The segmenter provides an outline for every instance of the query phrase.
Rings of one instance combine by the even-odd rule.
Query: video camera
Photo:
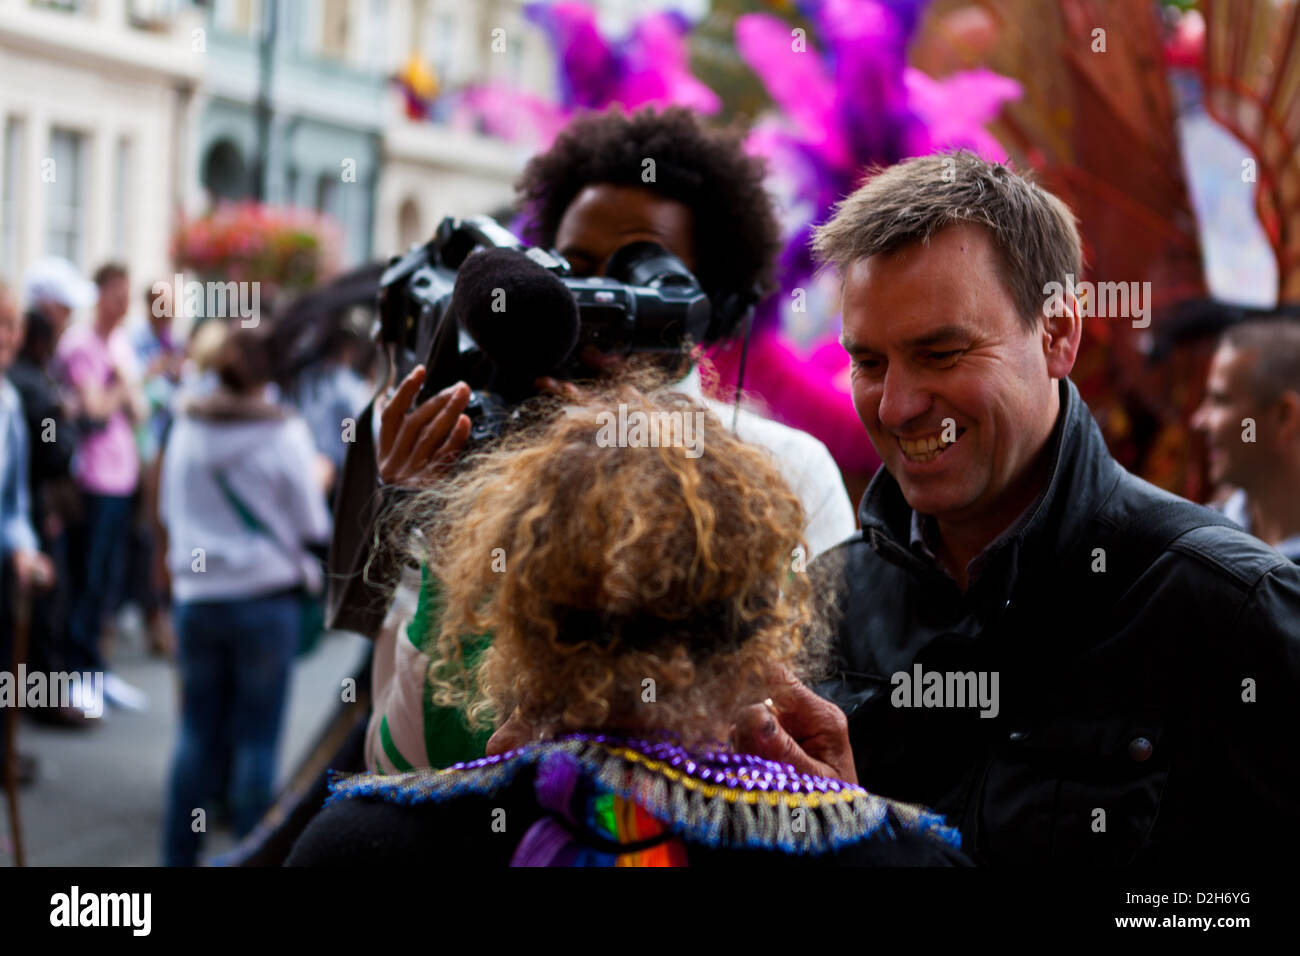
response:
[[[535,394],[534,380],[542,375],[568,381],[596,374],[578,358],[590,346],[605,354],[678,355],[687,341],[708,341],[720,316],[712,301],[685,265],[660,244],[641,240],[620,248],[608,261],[605,277],[575,278],[567,261],[556,252],[530,247],[486,215],[462,219],[444,218],[431,240],[392,260],[381,278],[379,301],[380,341],[394,346],[402,374],[423,356],[427,374],[418,402],[457,381],[465,381],[473,389],[466,413],[472,420],[470,444],[497,436],[513,416],[520,402]]]

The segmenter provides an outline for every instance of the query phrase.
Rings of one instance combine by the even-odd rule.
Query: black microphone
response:
[[[562,280],[518,250],[491,248],[471,254],[459,268],[449,310],[485,356],[498,370],[492,388],[513,401],[534,393],[533,381],[556,370],[571,355],[579,338],[580,320],[576,301]]]

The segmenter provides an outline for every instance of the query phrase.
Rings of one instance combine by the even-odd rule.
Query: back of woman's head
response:
[[[593,394],[473,461],[461,475],[426,496],[431,568],[442,587],[443,609],[431,673],[440,701],[468,706],[472,718],[494,714],[502,720],[512,708],[541,732],[608,727],[667,728],[688,737],[714,729],[737,706],[764,697],[774,663],[794,666],[815,647],[813,589],[801,567],[803,510],[767,451],[738,440],[706,409],[681,393],[616,386]],[[467,666],[468,635],[493,634],[492,647],[475,666]]]
[[[272,367],[267,348],[266,335],[257,327],[247,328],[231,323],[213,361],[213,368],[223,385],[236,393],[247,393],[263,387],[272,380]]]

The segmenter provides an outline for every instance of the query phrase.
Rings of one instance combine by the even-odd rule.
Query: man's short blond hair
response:
[[[853,262],[873,255],[889,253],[918,241],[925,243],[938,231],[956,224],[974,224],[990,232],[1002,265],[1003,279],[1023,320],[1035,328],[1047,297],[1044,288],[1050,281],[1065,285],[1067,274],[1079,278],[1082,265],[1081,244],[1075,217],[1065,202],[1001,164],[988,162],[969,151],[962,150],[908,159],[890,167],[870,169],[866,182],[837,206],[831,219],[814,231],[813,248],[819,263],[836,267],[842,275]]]

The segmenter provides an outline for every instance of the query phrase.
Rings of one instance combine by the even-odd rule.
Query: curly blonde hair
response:
[[[435,702],[462,709],[474,728],[516,713],[541,737],[582,729],[665,730],[692,744],[714,740],[738,707],[768,697],[779,664],[810,677],[826,656],[828,623],[820,596],[826,593],[804,569],[803,510],[768,450],[742,442],[701,405],[679,392],[611,385],[585,392],[581,401],[536,412],[535,424],[470,458],[457,475],[418,496],[400,515],[401,526],[422,528],[422,545],[412,556],[425,561],[440,584],[440,617],[425,638]],[[680,414],[699,427],[698,442],[619,448],[608,426],[621,412],[630,420],[669,422]],[[490,648],[480,650],[484,634],[492,634]]]

